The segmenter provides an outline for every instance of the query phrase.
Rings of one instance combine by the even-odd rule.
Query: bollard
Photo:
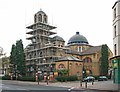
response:
[[[87,88],[87,81],[85,81],[85,88]]]
[[[48,79],[47,81],[47,86],[48,84]]]
[[[92,86],[94,83],[94,79],[92,82]]]
[[[82,79],[80,82],[80,86],[82,87]]]
[[[48,86],[49,79],[49,75],[47,78],[47,84]]]
[[[38,80],[38,86],[39,84],[39,78]]]
[[[13,79],[11,74],[11,81]]]

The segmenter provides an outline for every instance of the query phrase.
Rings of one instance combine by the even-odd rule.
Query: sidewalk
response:
[[[81,89],[90,89],[99,90],[103,90],[116,91],[118,90],[118,85],[113,83],[114,82],[110,80],[108,81],[101,81],[97,82],[99,81],[94,82],[93,86],[91,82],[88,82],[87,84],[87,88],[85,88],[85,82],[82,83],[82,87],[80,85],[80,81],[71,82],[67,82],[61,83],[60,82],[56,83],[49,83],[50,86],[55,86],[64,87],[68,87],[78,89],[82,88]]]
[[[54,86],[61,87],[65,87],[73,89],[85,89],[85,90],[89,89],[90,91],[90,89],[95,90],[102,90],[106,91],[104,90],[108,91],[120,92],[120,91],[118,91],[118,85],[113,83],[113,81],[111,80],[107,81],[98,81],[100,82],[97,81],[96,80],[92,86],[92,83],[90,82],[87,83],[87,88],[85,88],[85,82],[82,83],[82,88],[80,85],[80,81],[66,82],[57,82],[53,83],[49,82],[48,85],[47,84],[46,82],[39,82],[39,86],[40,85],[48,86]],[[15,81],[13,82],[20,83],[18,82],[32,85],[38,85],[38,82],[31,82],[19,81]]]

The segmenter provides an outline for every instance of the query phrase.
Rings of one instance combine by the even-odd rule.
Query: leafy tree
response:
[[[108,60],[108,47],[105,43],[105,45],[102,45],[101,52],[101,65],[100,69],[101,71],[101,75],[107,75],[108,73],[108,65],[109,67]]]

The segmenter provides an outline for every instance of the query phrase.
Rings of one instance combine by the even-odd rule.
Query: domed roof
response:
[[[61,37],[59,36],[54,36],[53,39],[55,41],[63,41],[65,40]]]
[[[88,44],[88,42],[86,38],[82,35],[79,34],[79,32],[75,32],[77,33],[71,37],[68,42],[68,44]]]
[[[41,10],[36,13],[38,14],[42,14],[46,15],[47,14],[40,9]]]

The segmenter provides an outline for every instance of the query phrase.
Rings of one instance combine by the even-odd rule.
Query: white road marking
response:
[[[26,90],[28,89],[18,88],[16,89],[19,90]]]
[[[73,87],[72,87],[67,90],[70,91],[75,88]]]

